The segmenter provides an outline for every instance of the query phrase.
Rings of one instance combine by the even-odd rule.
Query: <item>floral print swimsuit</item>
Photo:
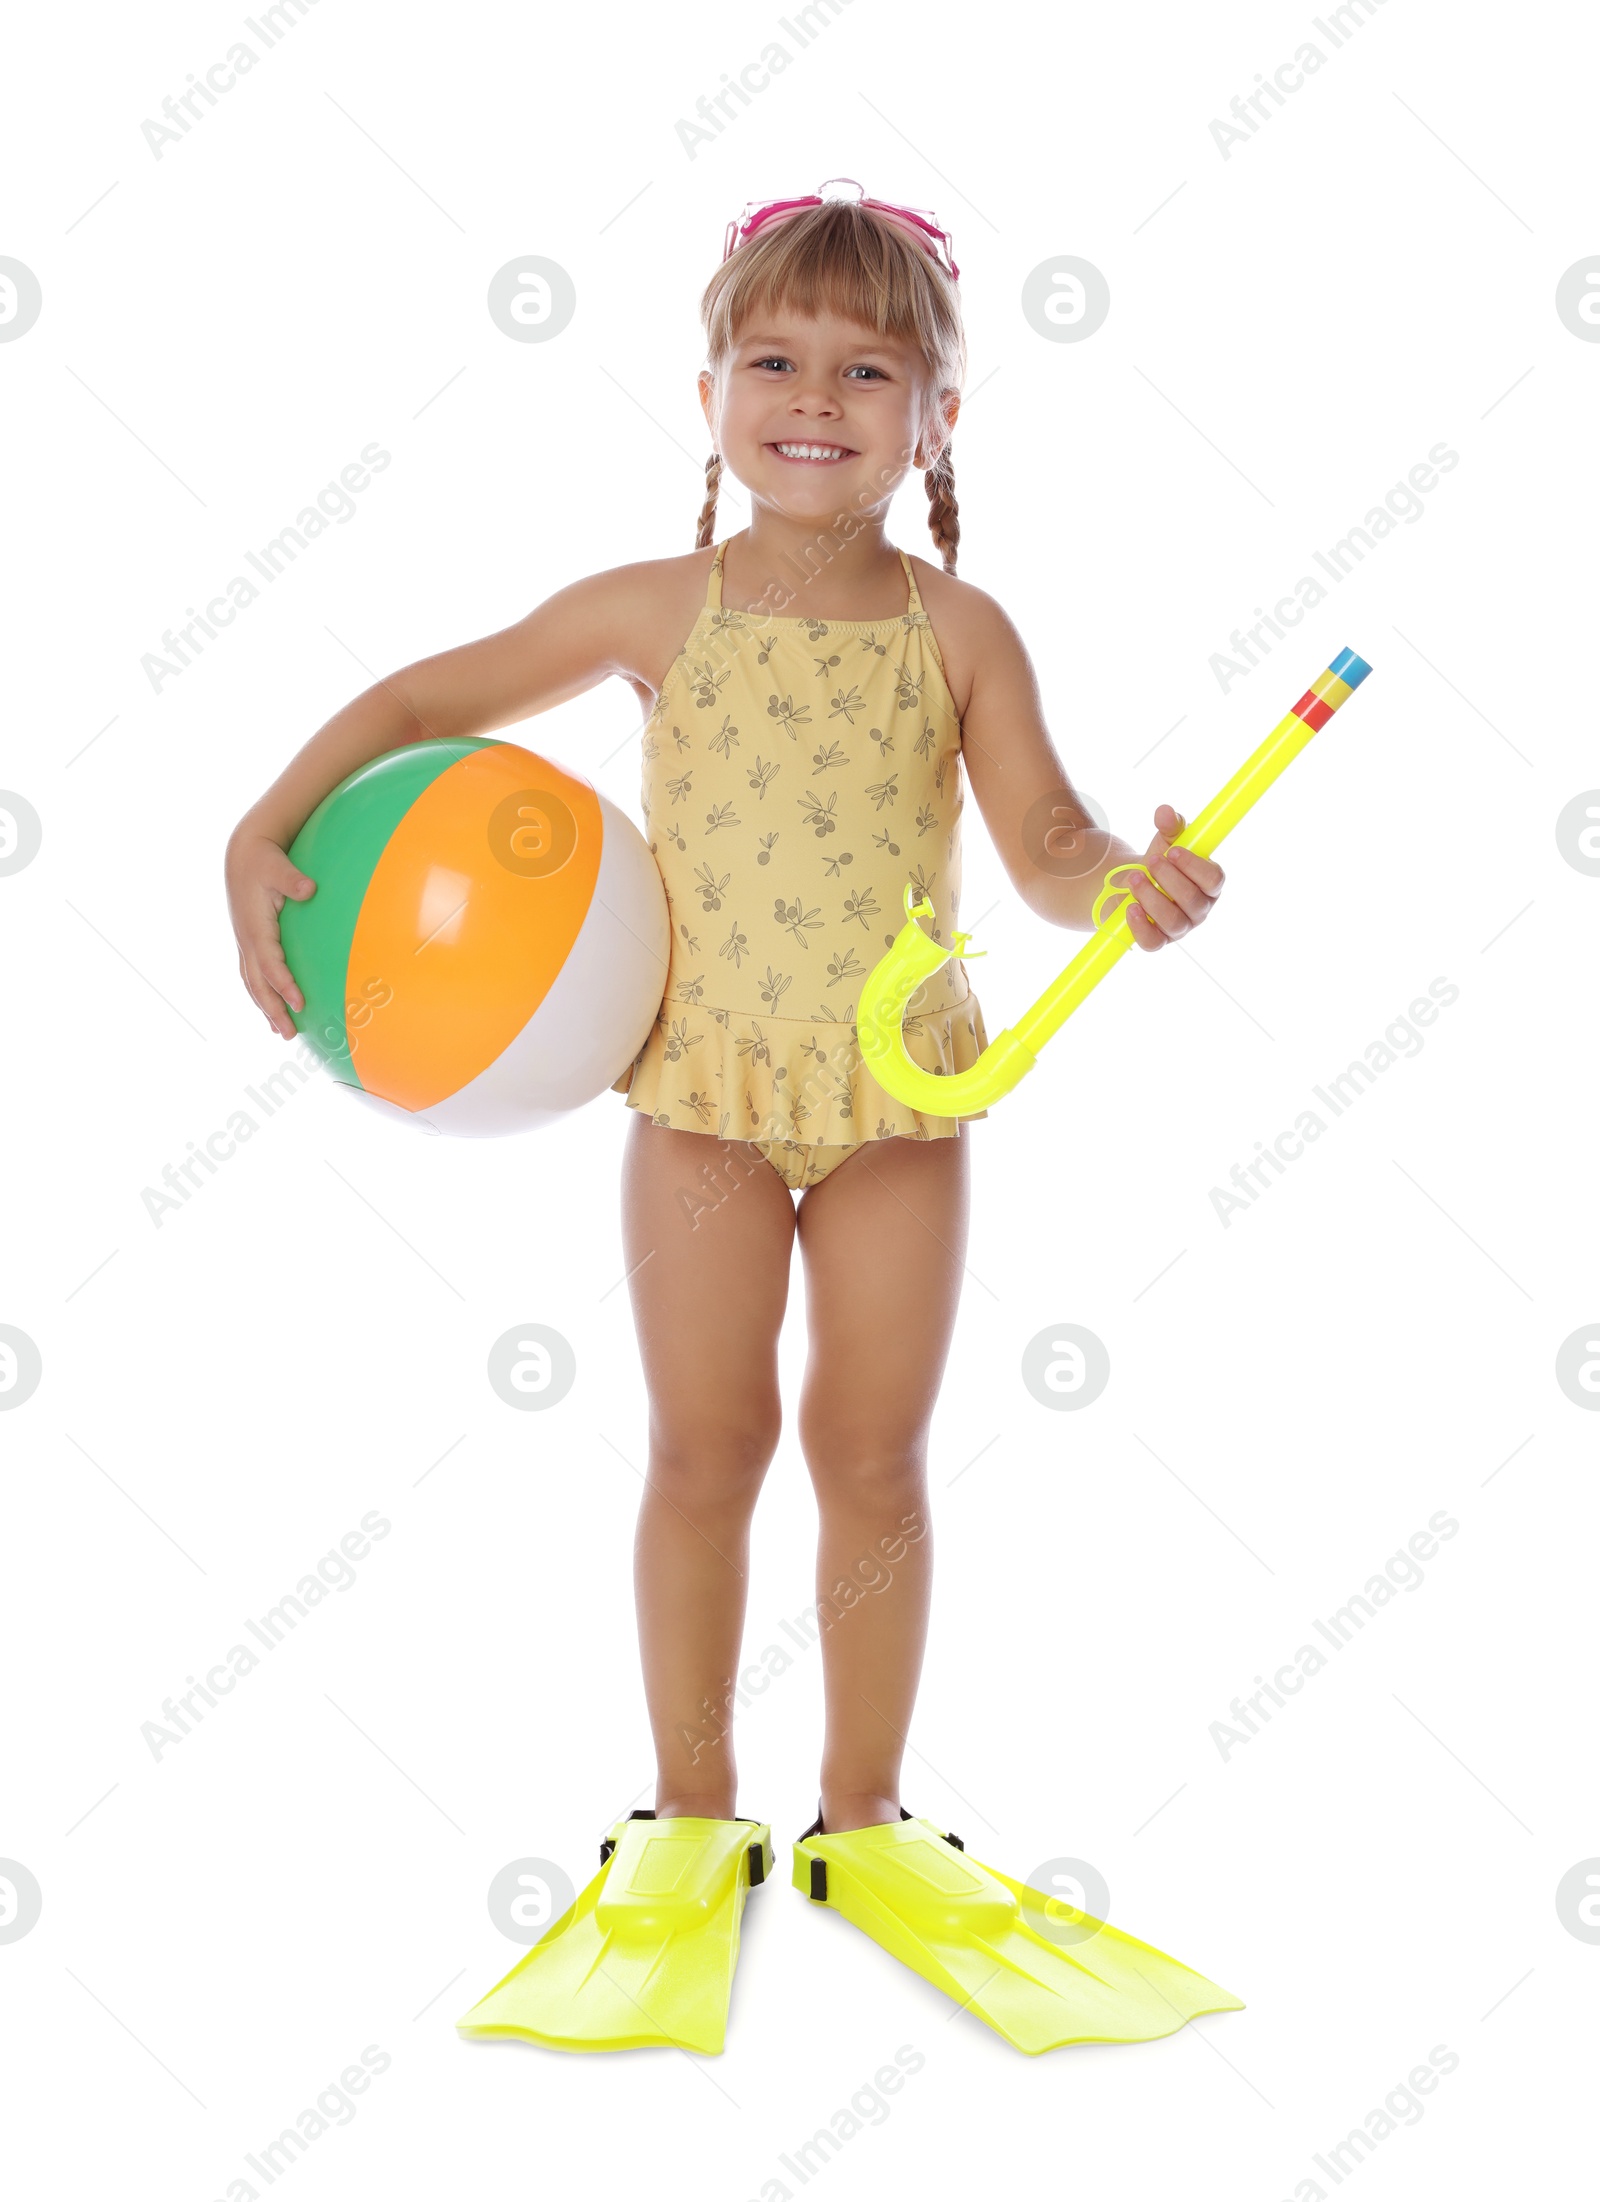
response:
[[[668,898],[673,948],[658,1022],[614,1089],[658,1124],[749,1143],[798,1191],[814,1184],[870,1139],[958,1137],[962,1119],[928,1116],[893,1099],[863,1065],[854,1020],[861,987],[903,924],[906,883],[933,904],[932,938],[947,943],[958,923],[961,879],[961,726],[910,562],[902,550],[910,597],[904,614],[872,622],[770,617],[722,608],[723,541],[714,553],[705,605],[668,673],[643,735],[641,806]],[[970,1066],[988,1043],[981,1010],[957,958],[923,987],[904,1025],[908,1054],[928,1072],[947,1075]]]

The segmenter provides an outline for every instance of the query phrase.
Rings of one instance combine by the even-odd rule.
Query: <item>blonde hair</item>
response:
[[[943,437],[937,458],[925,471],[930,530],[947,574],[955,572],[960,531],[948,437],[937,398],[945,388],[961,389],[966,370],[965,341],[955,283],[938,263],[900,228],[852,201],[830,201],[774,224],[737,248],[707,283],[700,310],[708,341],[707,364],[719,380],[737,341],[737,332],[756,314],[786,308],[801,314],[834,313],[913,347],[927,373],[921,429]],[[706,494],[697,526],[696,549],[712,543],[722,464],[721,454],[713,453],[706,465]]]

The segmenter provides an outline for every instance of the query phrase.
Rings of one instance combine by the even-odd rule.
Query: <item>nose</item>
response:
[[[834,393],[822,389],[806,390],[797,388],[791,398],[791,411],[804,418],[839,418],[843,409]]]

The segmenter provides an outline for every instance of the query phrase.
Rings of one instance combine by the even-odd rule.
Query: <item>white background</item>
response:
[[[736,2202],[798,2188],[780,2164],[907,2042],[925,2067],[817,2178],[830,2196],[974,2189],[1277,2200],[1332,2188],[1314,2164],[1441,2043],[1460,2065],[1358,2171],[1359,2194],[1554,2192],[1578,2139],[1600,1955],[1557,1918],[1557,1881],[1600,1847],[1592,1726],[1596,1423],[1555,1382],[1559,1346],[1596,1317],[1591,1089],[1596,881],[1562,858],[1556,817],[1597,782],[1591,667],[1597,349],[1557,319],[1556,280],[1600,245],[1593,181],[1593,39],[1576,14],[1387,2],[1338,49],[1293,6],[1012,14],[855,1],[803,51],[766,11],[444,9],[322,0],[160,161],[139,126],[236,41],[241,16],[216,5],[26,13],[8,32],[1,249],[38,274],[44,313],[1,357],[8,697],[0,777],[42,816],[42,852],[0,888],[9,1068],[0,1317],[37,1342],[44,1380],[0,1426],[6,1677],[0,1852],[38,1877],[43,1917],[0,1954],[6,2149],[26,2195],[213,2198],[370,2043],[391,2066],[279,2181],[293,2197],[635,2191]],[[158,1229],[140,1196],[289,1055],[242,993],[220,884],[226,833],[284,761],[368,676],[502,625],[583,572],[691,548],[704,457],[697,302],[731,213],[838,173],[937,213],[955,235],[973,371],[953,449],[965,577],[998,597],[1026,636],[1067,768],[1141,847],[1161,799],[1193,814],[1344,644],[1375,673],[1231,842],[1225,900],[1194,946],[1127,962],[974,1138],[971,1272],[932,1440],[939,1588],[907,1800],[1016,1876],[1067,1853],[1106,1875],[1116,1921],[1229,1985],[1249,2006],[1147,2046],[1022,2057],[787,1885],[788,1841],[814,1810],[820,1680],[813,1652],[742,1718],[743,1809],[774,1821],[781,1874],[750,1906],[726,2054],[583,2057],[461,2042],[452,2023],[518,1956],[485,1912],[490,1877],[529,1854],[588,1878],[598,1836],[651,1782],[628,1574],[646,1423],[618,1234],[619,1097],[521,1141],[424,1140],[312,1084]],[[373,440],[393,462],[305,558],[159,695],[139,661]],[[356,1577],[158,1764],[139,1731],[373,1508],[393,1525]],[[1443,440],[1460,463],[1266,663],[1224,692],[1208,661]],[[1224,1760],[1209,1730],[1442,1508],[1458,1534],[1272,1724]],[[1225,1229],[1209,1196],[1439,977],[1460,990],[1424,1040]],[[965,905],[990,1032],[1016,1017],[1078,945],[1019,906],[970,804]],[[814,1508],[788,1433],[757,1515],[748,1656],[809,1602]],[[544,719],[528,736],[637,815],[637,709],[616,682]],[[494,270],[532,251],[572,273],[577,314],[548,345],[508,342],[483,304]],[[489,1345],[529,1321],[571,1340],[579,1379],[547,1416],[512,1412],[486,1381]],[[1092,340],[1046,342],[1019,308],[1028,272],[1068,252],[1104,270],[1113,306]],[[1082,1413],[1042,1408],[1020,1381],[1027,1342],[1066,1321],[1106,1341],[1112,1382]],[[674,126],[778,35],[794,64],[691,159]],[[1224,160],[1208,125],[1311,36],[1327,64]],[[929,556],[920,478],[894,514],[897,540]],[[790,1403],[805,1351],[798,1268],[783,1349]]]

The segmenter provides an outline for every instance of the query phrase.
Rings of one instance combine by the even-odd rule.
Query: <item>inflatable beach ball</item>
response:
[[[307,902],[285,901],[280,920],[283,951],[306,1000],[294,1022],[334,1076],[366,1098],[449,1134],[486,1136],[526,1130],[583,1105],[611,1087],[641,1048],[660,1009],[668,968],[671,923],[655,859],[633,822],[585,781],[517,744],[488,738],[424,739],[385,754],[348,775],[312,813],[288,853],[318,889]]]

